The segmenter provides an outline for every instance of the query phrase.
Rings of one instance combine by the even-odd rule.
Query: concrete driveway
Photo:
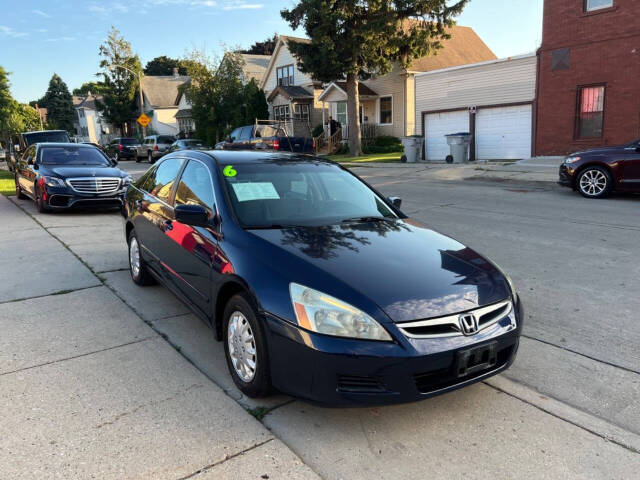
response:
[[[425,474],[447,478],[635,478],[640,459],[638,330],[633,323],[640,308],[637,231],[637,197],[618,197],[599,202],[587,201],[550,183],[449,179],[424,166],[397,167],[355,169],[385,193],[403,196],[405,212],[489,255],[511,273],[526,303],[525,334],[516,364],[507,374],[451,394],[409,405],[358,409],[324,409],[282,396],[256,401],[245,398],[235,388],[224,365],[223,349],[203,323],[162,287],[138,288],[129,280],[120,219],[116,213],[36,215],[29,201],[16,202],[46,228],[8,208],[20,230],[44,233],[64,247],[59,261],[50,271],[72,262],[75,286],[57,289],[46,281],[33,283],[39,296],[61,291],[58,295],[16,302],[12,298],[32,298],[8,292],[0,305],[0,320],[15,330],[3,346],[7,376],[24,375],[0,387],[0,400],[14,418],[11,428],[34,432],[25,439],[14,434],[0,443],[0,464],[12,465],[12,471],[54,471],[62,464],[67,477],[87,473],[99,457],[100,476],[183,477],[200,462],[211,478],[256,478],[257,467],[273,467],[272,479],[318,474],[324,478],[424,478]],[[65,458],[58,462],[51,431],[65,431]],[[33,318],[45,305],[59,324],[45,328]],[[170,433],[178,440],[173,453],[162,448]],[[142,171],[141,165],[122,161],[121,168]],[[136,454],[146,455],[148,449],[159,450],[136,463]],[[103,428],[123,430],[105,437]],[[1,271],[18,270],[16,260]],[[33,345],[46,339],[51,348]],[[90,327],[79,327],[90,318]]]

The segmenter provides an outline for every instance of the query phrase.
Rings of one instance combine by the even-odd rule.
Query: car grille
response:
[[[383,384],[377,379],[364,376],[338,375],[337,390],[343,392],[364,393],[381,392],[385,392],[386,390]]]
[[[513,306],[511,301],[503,301],[498,303],[470,311],[441,317],[403,323],[398,324],[399,329],[408,337],[413,338],[433,338],[457,336],[463,335],[460,325],[460,317],[461,313],[467,314],[472,314],[476,317],[478,324],[478,332],[498,322],[510,314],[513,310]],[[515,317],[511,322],[515,328]]]
[[[74,190],[80,193],[84,193],[103,194],[112,193],[118,190],[120,186],[120,179],[111,177],[91,177],[89,178],[79,178],[69,179],[67,182]]]

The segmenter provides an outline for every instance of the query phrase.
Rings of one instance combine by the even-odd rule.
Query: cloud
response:
[[[51,18],[51,15],[41,10],[35,9],[31,11],[33,12],[33,13],[45,18]]]
[[[106,14],[108,11],[109,10],[105,7],[94,4],[88,7],[88,10],[91,12],[102,14]]]
[[[16,38],[24,37],[30,35],[26,32],[19,32],[10,27],[2,25],[0,25],[0,34],[2,34],[9,37]]]
[[[68,41],[72,41],[76,40],[76,37],[70,36],[65,36],[61,37],[51,38],[46,39],[47,42],[51,42]]]
[[[228,11],[234,10],[257,9],[262,9],[264,6],[264,4],[252,3],[247,3],[243,1],[234,1],[228,2],[224,7],[223,5],[223,10]]]

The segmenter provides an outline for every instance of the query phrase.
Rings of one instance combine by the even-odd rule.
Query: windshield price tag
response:
[[[280,198],[273,184],[269,182],[256,182],[254,183],[234,183],[232,186],[239,202],[258,200],[280,199]]]

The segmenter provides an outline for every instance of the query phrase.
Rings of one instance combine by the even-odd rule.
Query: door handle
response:
[[[164,220],[162,223],[163,230],[166,232],[167,231],[169,231],[173,229],[172,221],[170,220]]]

